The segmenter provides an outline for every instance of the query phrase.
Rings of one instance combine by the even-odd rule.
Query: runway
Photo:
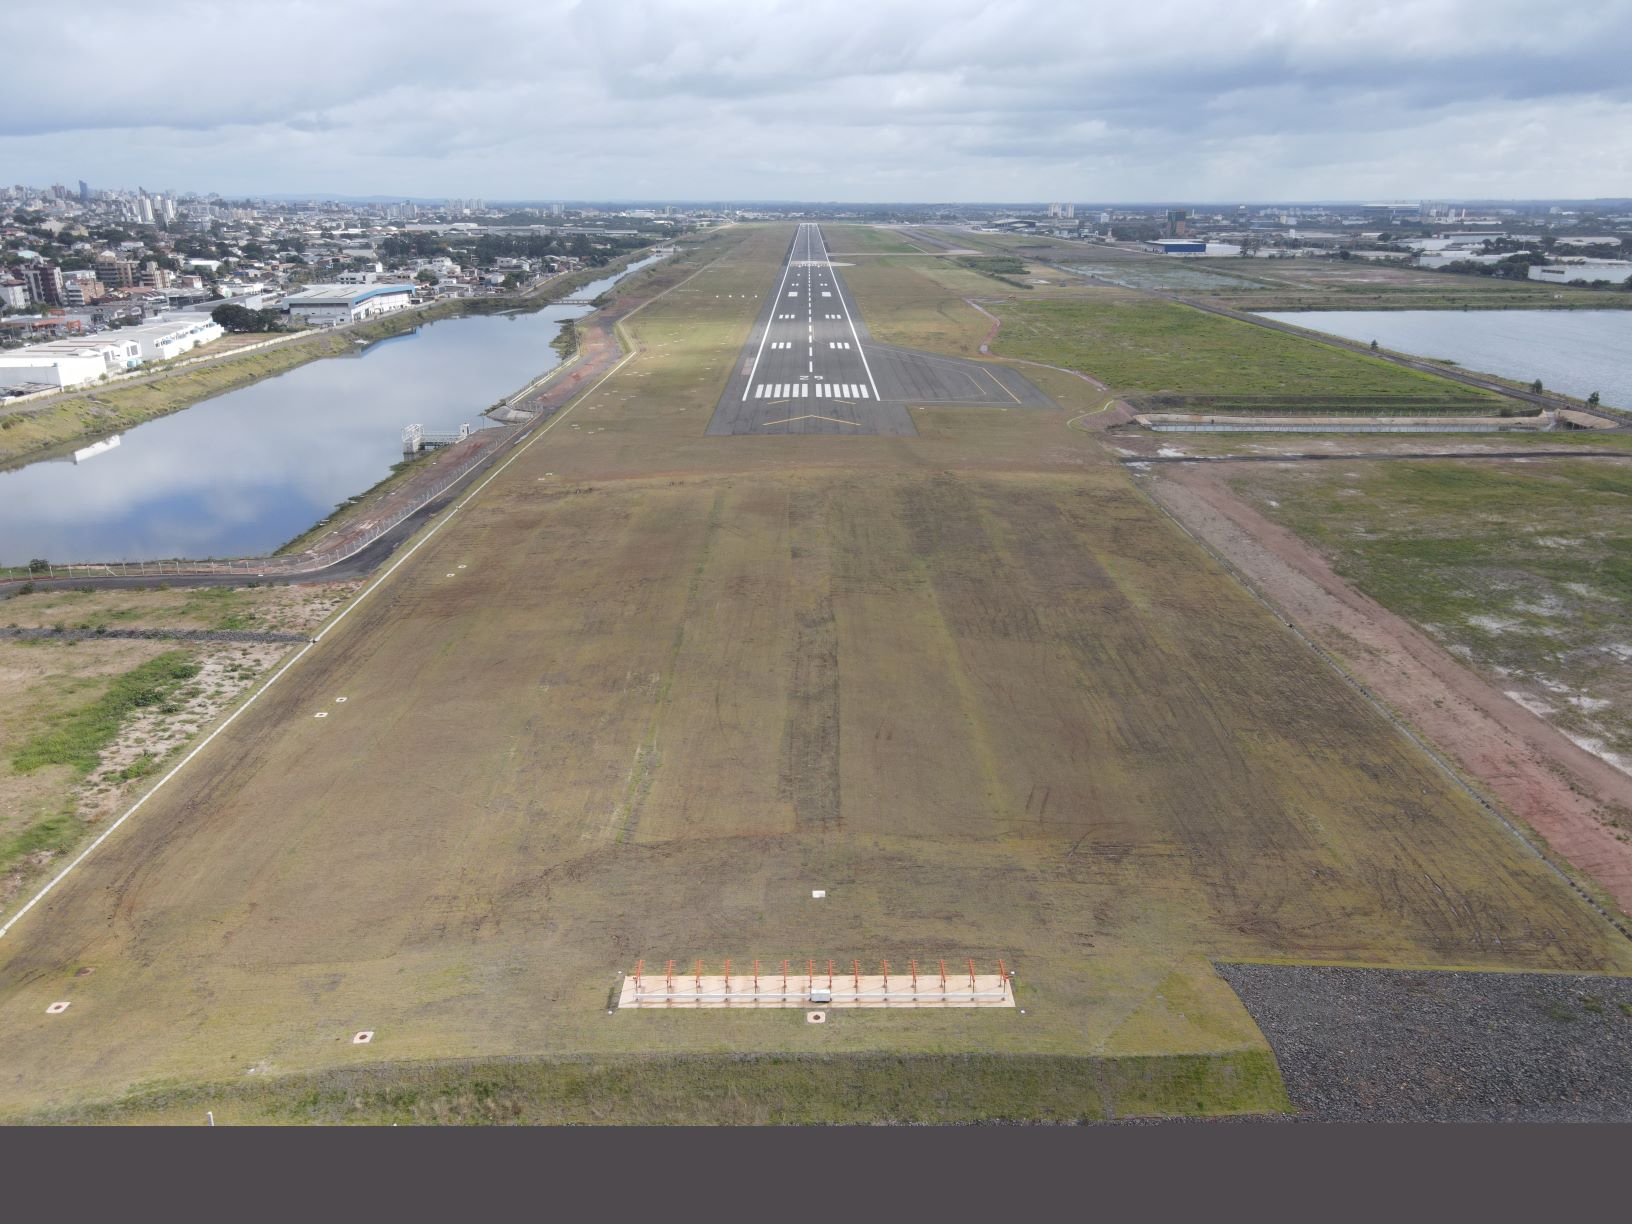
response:
[[[916,435],[907,406],[932,404],[1007,407],[1050,407],[1049,401],[1021,376],[1006,368],[872,343],[860,314],[830,257],[818,224],[799,225],[776,287],[749,338],[736,371],[728,383],[706,431],[709,435],[849,434],[854,435]]]

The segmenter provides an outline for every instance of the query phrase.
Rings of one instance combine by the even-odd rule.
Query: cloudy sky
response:
[[[8,57],[6,99],[0,106],[0,180],[245,193],[300,192],[536,199],[717,199],[1038,201],[1580,197],[1632,194],[1632,0],[1156,0],[1104,5],[1062,0],[342,0],[224,3],[220,0],[83,0],[49,26],[49,46]]]

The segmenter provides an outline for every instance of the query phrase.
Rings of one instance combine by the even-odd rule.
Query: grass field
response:
[[[1560,460],[1459,463],[1454,461],[1315,465],[1242,473],[1231,485],[1265,511],[1320,547],[1359,588],[1423,628],[1572,737],[1632,771],[1632,639],[1626,613],[1632,605],[1632,464]]]
[[[1065,365],[1089,371],[1121,391],[1150,393],[1403,395],[1470,394],[1456,384],[1363,355],[1167,302],[1108,295],[1072,301],[1015,302],[989,307],[1005,321],[992,350],[998,354]]]
[[[43,879],[62,856],[92,836],[114,808],[123,808],[175,753],[288,647],[92,637],[82,640],[0,641],[0,911],[10,907]],[[0,605],[0,617],[7,625],[76,630],[188,629],[298,632],[322,618],[352,588],[350,583],[323,587],[164,589],[121,591],[53,590],[17,596]]]
[[[101,1116],[179,1120],[209,1099],[252,1119],[705,1121],[1032,1118],[1269,1110],[1285,1105],[1263,1040],[1210,957],[1602,970],[1632,970],[1632,947],[1148,502],[1063,411],[916,411],[917,438],[705,437],[702,430],[786,250],[789,228],[737,226],[647,284],[666,292],[625,324],[640,348],[414,553],[0,945],[0,1113],[64,1118],[132,1093]],[[845,1012],[812,1027],[799,1011],[607,1014],[607,995],[635,960],[750,960],[1004,958],[1017,970],[1021,1011]],[[945,306],[954,289],[885,257],[849,271],[873,329],[960,341],[979,315]],[[1032,350],[1099,373],[1085,351],[1037,332]],[[1344,377],[1323,355],[1310,377]]]

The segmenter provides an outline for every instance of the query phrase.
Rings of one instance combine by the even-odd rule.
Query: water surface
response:
[[[1545,387],[1582,399],[1597,391],[1606,405],[1632,409],[1632,311],[1487,310],[1483,311],[1323,311],[1261,312],[1263,316],[1365,343],[1376,340],[1381,347],[1429,358],[1447,358],[1471,371],[1488,373],[1528,383],[1539,377]]]
[[[0,564],[17,565],[39,557],[56,562],[225,557],[264,554],[304,532],[343,501],[375,485],[401,458],[401,428],[415,422],[434,432],[492,425],[480,412],[561,362],[552,346],[564,321],[589,313],[585,307],[551,306],[534,312],[448,318],[356,350],[355,355],[319,360],[125,431],[114,445],[79,459],[46,460],[0,474]],[[585,287],[574,296],[592,298],[650,259]]]

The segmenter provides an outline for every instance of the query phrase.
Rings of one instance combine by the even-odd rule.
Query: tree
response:
[[[1538,378],[1533,381],[1530,388],[1532,392],[1538,394],[1542,392],[1543,388],[1542,380]]]
[[[1586,403],[1592,407],[1597,407],[1600,403],[1600,392],[1594,391],[1587,398]]]
[[[429,269],[422,269],[416,276],[417,281],[424,284],[434,284],[438,279],[435,273]]]
[[[229,303],[216,307],[211,314],[212,319],[226,331],[232,333],[244,333],[259,330],[260,321],[258,313],[236,304]]]
[[[1373,351],[1379,351],[1379,345],[1377,340],[1373,339],[1370,343],[1370,349]]]

